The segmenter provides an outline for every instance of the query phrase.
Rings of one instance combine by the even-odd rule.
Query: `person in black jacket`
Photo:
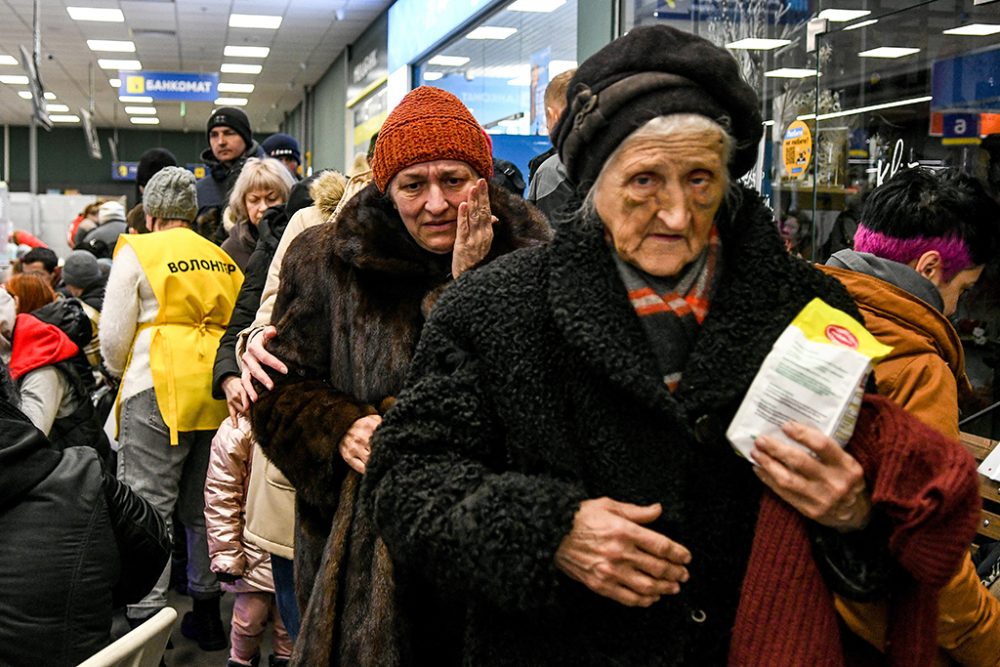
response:
[[[76,665],[111,642],[112,610],[142,598],[152,587],[167,561],[170,541],[165,524],[153,507],[104,469],[94,449],[87,447],[55,448],[15,405],[5,364],[0,359],[0,536],[0,663],[6,667],[50,666],[67,667]]]
[[[236,414],[247,410],[247,404],[240,380],[241,371],[236,358],[236,344],[239,333],[253,323],[267,276],[268,269],[288,221],[296,212],[313,204],[310,187],[324,170],[293,186],[285,204],[268,208],[257,227],[258,237],[257,243],[244,269],[244,280],[227,329],[220,341],[216,356],[213,373],[213,397],[227,400],[230,414],[235,424]]]

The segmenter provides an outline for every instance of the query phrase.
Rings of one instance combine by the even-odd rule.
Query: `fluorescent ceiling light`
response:
[[[735,49],[758,50],[771,50],[791,43],[791,40],[783,39],[749,38],[745,38],[740,40],[726,44],[726,48]]]
[[[282,21],[282,16],[266,15],[244,14],[231,14],[229,20],[229,27],[253,28],[268,29],[278,29]]]
[[[59,123],[75,123],[80,122],[79,116],[75,115],[50,115],[49,118],[52,122]]]
[[[502,40],[506,39],[517,32],[517,29],[512,27],[490,26],[479,26],[466,35],[466,39],[479,40]]]
[[[943,34],[953,35],[976,36],[986,36],[995,34],[1000,32],[1000,24],[990,24],[975,23],[944,30]]]
[[[262,65],[257,65],[234,63],[222,63],[220,70],[223,73],[259,74],[262,70]]]
[[[509,11],[543,13],[547,13],[551,12],[565,4],[565,0],[517,0],[505,8]]]
[[[819,114],[818,118],[815,114],[799,115],[796,120],[810,120],[815,118],[819,120],[824,120],[860,114],[880,110],[922,103],[928,102],[932,100],[931,96],[920,97],[851,109],[823,114]]]
[[[816,75],[816,70],[812,69],[798,68],[781,68],[765,72],[764,76],[772,78],[785,78],[796,79],[805,78]]]
[[[50,112],[64,113],[69,111],[69,106],[62,104],[46,104],[46,111],[52,113]]]
[[[513,86],[530,86],[531,82],[530,76],[522,76],[507,81],[507,84]]]
[[[57,96],[53,93],[49,92],[44,92],[44,99],[47,100],[55,100]]]
[[[844,28],[845,31],[854,30],[872,25],[878,23],[878,19],[870,19],[853,24]]]
[[[224,57],[231,57],[266,58],[269,53],[269,47],[237,46],[229,45],[224,47]]]
[[[116,88],[120,88],[121,84],[121,79],[117,78],[111,78],[110,80],[109,78],[109,83],[112,87]]]
[[[103,69],[107,69],[133,71],[137,71],[142,69],[141,62],[137,60],[107,59],[98,59],[98,65]]]
[[[443,72],[432,71],[430,72],[424,72],[422,76],[425,81],[435,81],[440,79],[444,76]]]
[[[248,102],[248,98],[220,97],[215,100],[214,104],[218,106],[245,106]]]
[[[98,40],[87,40],[87,44],[91,51],[106,52],[121,52],[134,53],[136,50],[134,42],[130,41],[110,40]]]
[[[254,84],[220,82],[217,88],[218,92],[235,93],[252,93],[255,88]]]
[[[12,56],[3,53],[0,57],[0,65],[18,65],[19,61]]]
[[[141,116],[137,117],[130,117],[130,121],[134,124],[157,125],[161,122],[157,117]]]
[[[66,9],[73,20],[84,21],[89,21],[112,22],[123,23],[124,19],[123,13],[120,9],[81,7],[69,6]]]
[[[921,49],[906,47],[879,47],[877,48],[868,50],[858,53],[858,57],[892,59],[899,58],[918,53]]]
[[[867,10],[826,9],[818,13],[818,18],[826,19],[832,22],[848,22],[871,14],[871,11]]]
[[[437,55],[428,60],[428,64],[432,65],[458,67],[464,65],[470,61],[469,57],[455,56]]]
[[[119,101],[127,103],[152,103],[153,100],[151,96],[119,96]]]
[[[26,100],[31,100],[33,96],[31,92],[29,91],[21,90],[23,91],[18,91],[18,96]]]
[[[143,106],[126,106],[124,110],[127,115],[154,115],[158,112],[155,107]]]
[[[0,83],[11,85],[28,85],[29,81],[27,76],[23,75],[0,75]]]

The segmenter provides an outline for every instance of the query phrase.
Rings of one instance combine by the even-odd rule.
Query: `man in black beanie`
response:
[[[211,208],[224,208],[232,188],[238,177],[246,160],[252,157],[265,157],[263,150],[253,138],[249,119],[242,110],[232,107],[221,107],[213,111],[207,123],[207,136],[210,147],[202,153],[201,158],[209,171],[197,184],[197,194],[199,205],[199,215]]]

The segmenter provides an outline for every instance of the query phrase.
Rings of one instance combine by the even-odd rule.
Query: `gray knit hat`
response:
[[[65,261],[62,273],[63,281],[67,285],[84,289],[102,280],[102,275],[95,256],[87,250],[75,250],[70,253]]]
[[[193,222],[197,214],[196,178],[189,170],[180,167],[170,166],[162,169],[151,177],[145,187],[143,194],[143,206],[146,213],[154,218],[183,220]]]

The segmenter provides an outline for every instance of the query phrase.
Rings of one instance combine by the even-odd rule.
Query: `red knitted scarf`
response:
[[[866,396],[849,449],[864,469],[874,509],[886,516],[891,523],[890,552],[909,577],[893,591],[886,662],[893,667],[920,667],[931,665],[936,651],[937,592],[955,573],[975,534],[979,513],[978,481],[974,461],[959,443],[924,425],[884,397]],[[729,655],[729,667],[845,667],[833,601],[814,560],[804,518],[770,491],[762,497],[755,536],[743,585]]]

